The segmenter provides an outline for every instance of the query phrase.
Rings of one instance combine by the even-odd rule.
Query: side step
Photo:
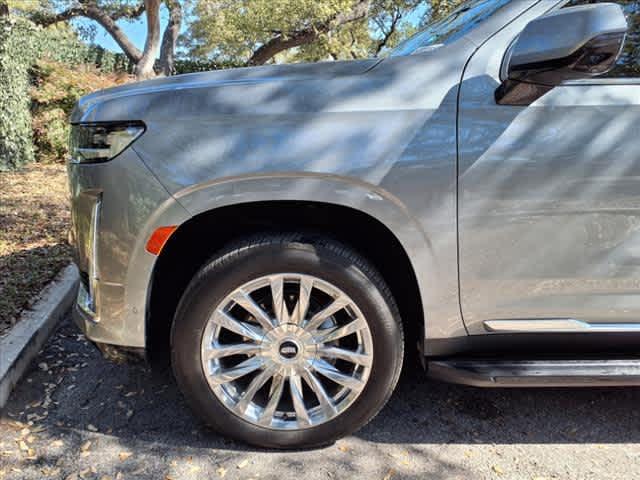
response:
[[[453,360],[437,360],[428,362],[428,375],[433,378],[453,383],[485,387],[562,387],[629,386],[640,386],[640,359],[566,360],[515,360],[455,359]]]

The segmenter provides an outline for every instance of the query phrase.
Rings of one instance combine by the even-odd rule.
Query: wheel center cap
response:
[[[299,348],[297,344],[290,340],[286,340],[280,344],[279,349],[279,353],[281,357],[285,359],[290,360],[296,357],[299,352]]]
[[[301,362],[305,359],[311,359],[315,357],[316,351],[316,345],[313,336],[297,325],[289,324],[283,324],[267,332],[262,343],[262,354],[268,357],[279,365],[288,366]]]

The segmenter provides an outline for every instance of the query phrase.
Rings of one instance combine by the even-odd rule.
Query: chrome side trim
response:
[[[93,312],[94,321],[99,322],[97,314],[98,310],[98,285],[99,281],[98,254],[98,235],[102,204],[102,195],[99,195],[96,199],[91,216],[90,241],[90,248],[89,269],[88,273],[89,281],[89,285],[88,299],[85,300],[86,305],[85,310]]]
[[[559,318],[557,319],[511,319],[489,320],[482,322],[486,331],[497,333],[594,333],[627,332],[640,332],[640,323],[590,323],[585,321],[569,318]]]

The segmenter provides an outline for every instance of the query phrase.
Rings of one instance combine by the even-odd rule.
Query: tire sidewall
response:
[[[188,403],[210,426],[228,436],[256,445],[279,448],[294,447],[311,447],[326,444],[359,428],[370,420],[386,402],[397,382],[402,361],[403,339],[396,306],[382,295],[387,287],[376,284],[382,281],[377,275],[367,276],[359,265],[328,247],[292,242],[264,244],[233,251],[209,263],[195,277],[182,298],[175,317],[171,337],[173,369],[178,383]],[[356,303],[368,323],[373,341],[373,363],[367,384],[355,401],[343,412],[330,421],[311,428],[290,431],[276,430],[252,424],[230,411],[214,394],[206,379],[201,360],[201,342],[208,320],[216,307],[227,295],[240,286],[259,277],[279,273],[296,273],[313,275],[338,287]]]

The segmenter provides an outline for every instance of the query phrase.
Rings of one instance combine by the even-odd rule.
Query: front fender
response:
[[[186,188],[175,193],[176,200],[193,216],[222,207],[254,202],[281,201],[304,201],[325,203],[352,208],[373,217],[387,227],[396,237],[406,252],[416,276],[424,310],[425,328],[431,337],[449,336],[453,333],[462,335],[466,333],[458,314],[457,290],[447,293],[447,299],[442,299],[442,292],[433,286],[438,278],[438,262],[429,237],[407,207],[396,197],[384,189],[356,179],[324,174],[302,173],[298,174],[268,174],[225,178]]]

